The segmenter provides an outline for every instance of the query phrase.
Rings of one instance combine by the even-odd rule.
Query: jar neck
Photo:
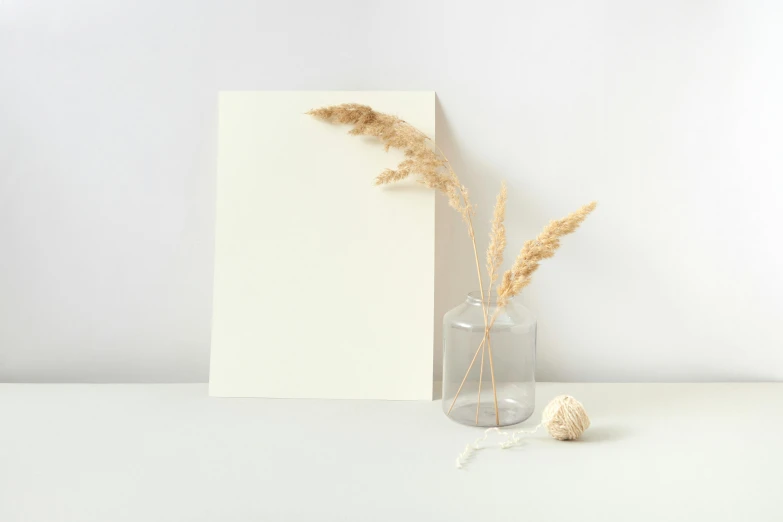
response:
[[[480,307],[482,306],[482,299],[481,292],[477,291],[473,291],[468,294],[466,301],[467,304]],[[497,296],[493,293],[489,299],[487,299],[488,296],[486,292],[483,301],[484,305],[488,307],[493,308],[498,306]]]

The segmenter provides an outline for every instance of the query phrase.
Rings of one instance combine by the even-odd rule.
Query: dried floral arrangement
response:
[[[504,223],[507,200],[506,185],[502,185],[496,201],[490,232],[490,241],[486,256],[488,284],[485,291],[473,225],[475,206],[470,202],[468,190],[460,181],[446,156],[433,140],[405,121],[395,116],[375,111],[369,106],[358,104],[343,104],[313,109],[308,114],[326,122],[352,125],[351,135],[375,136],[383,142],[387,151],[391,148],[403,150],[406,158],[394,169],[387,169],[375,178],[375,185],[390,184],[415,175],[420,183],[444,194],[450,206],[460,213],[466,225],[473,249],[484,318],[484,336],[476,351],[450,407],[450,413],[480,353],[481,357],[480,379],[483,374],[485,352],[488,358],[493,391],[496,423],[499,424],[499,413],[491,344],[491,329],[504,306],[527,286],[542,260],[552,257],[560,244],[560,238],[575,231],[596,206],[595,202],[590,203],[561,219],[550,222],[536,238],[525,243],[510,269],[505,272],[497,285],[506,245],[506,236]],[[488,308],[491,301],[493,286],[496,286],[497,307],[493,316],[489,317]]]

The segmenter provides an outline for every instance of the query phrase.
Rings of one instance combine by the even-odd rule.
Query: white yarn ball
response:
[[[590,426],[590,421],[582,404],[571,396],[566,395],[562,395],[553,399],[546,407],[542,415],[542,423],[553,438],[560,440],[574,440],[580,437],[583,432]]]

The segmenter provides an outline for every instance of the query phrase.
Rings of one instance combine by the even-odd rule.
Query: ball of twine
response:
[[[551,436],[558,440],[574,440],[580,437],[583,432],[590,426],[590,421],[582,404],[573,397],[566,395],[561,395],[553,399],[546,407],[542,415],[542,422]]]

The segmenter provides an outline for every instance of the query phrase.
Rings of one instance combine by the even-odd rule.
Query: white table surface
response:
[[[422,402],[237,399],[207,398],[207,385],[72,385],[0,384],[0,522],[151,521],[468,521],[509,520],[532,521],[783,521],[783,384],[539,384],[537,413],[522,426],[535,426],[545,403],[558,394],[569,393],[583,402],[593,423],[580,442],[560,442],[539,431],[522,446],[509,450],[481,450],[464,470],[455,469],[455,459],[466,444],[483,431],[455,424],[440,412],[440,401]]]

